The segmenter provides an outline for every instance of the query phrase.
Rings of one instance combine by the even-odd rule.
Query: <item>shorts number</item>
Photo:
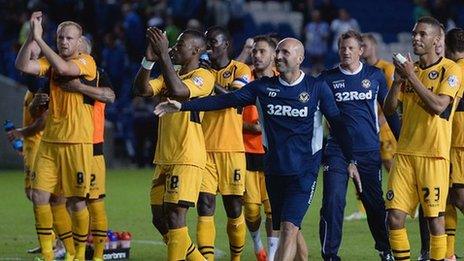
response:
[[[91,181],[90,185],[93,186],[95,186],[96,182],[96,175],[95,174],[91,174]]]
[[[234,174],[233,178],[235,182],[237,182],[241,180],[241,176],[240,169],[236,169],[235,171],[234,169]]]
[[[177,175],[173,176],[171,176],[170,181],[170,189],[174,189],[178,188],[178,185],[179,179]]]
[[[77,185],[78,183],[79,185],[83,183],[84,181],[84,174],[82,172],[78,172],[76,176],[77,181]]]
[[[425,187],[421,189],[424,193],[424,202],[429,202],[430,191],[429,188]],[[435,187],[434,190],[434,201],[437,202],[439,201],[440,197],[440,189],[439,187]]]

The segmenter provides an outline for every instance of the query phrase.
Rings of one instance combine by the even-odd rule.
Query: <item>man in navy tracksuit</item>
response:
[[[353,140],[353,156],[357,161],[362,187],[362,192],[358,191],[359,196],[367,212],[367,219],[371,233],[375,241],[375,248],[379,253],[381,260],[393,260],[391,254],[385,221],[386,213],[381,184],[381,166],[378,115],[377,113],[378,103],[382,104],[388,90],[383,73],[377,68],[360,62],[360,56],[362,52],[362,39],[359,33],[353,31],[349,31],[339,37],[339,47],[340,65],[321,74],[320,79],[324,80],[330,87],[338,107],[347,126],[349,134]],[[339,140],[333,136],[331,131],[324,153],[323,200],[321,211],[320,228],[321,253],[324,260],[339,260],[338,251],[341,243],[343,219],[346,202],[346,194],[348,182],[345,159],[341,152]],[[395,134],[399,134],[399,119],[396,114],[386,119]]]

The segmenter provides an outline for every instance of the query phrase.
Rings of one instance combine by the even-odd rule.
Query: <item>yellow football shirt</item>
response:
[[[27,91],[24,98],[23,111],[23,127],[25,127],[31,125],[35,121],[32,117],[29,112],[29,106],[34,98],[34,94],[32,92],[28,91]],[[29,151],[28,147],[29,148],[31,148],[38,145],[42,136],[42,131],[40,131],[33,135],[26,137],[24,137],[24,151]]]
[[[206,163],[206,152],[203,132],[201,126],[202,112],[182,112],[167,114],[159,118],[158,131],[158,137],[155,154],[154,164],[184,164],[193,165],[204,168]],[[214,86],[214,77],[207,69],[199,68],[186,74],[178,76],[190,91],[190,99],[206,96],[211,93]],[[166,88],[163,77],[163,75],[149,82],[152,89],[155,95],[162,93]]]
[[[441,115],[437,115],[427,110],[424,103],[416,93],[408,81],[401,89],[398,99],[402,102],[403,112],[403,122],[397,149],[398,154],[432,157],[436,157],[449,159],[449,154],[451,143],[451,130],[454,110],[453,109],[453,104],[450,104]],[[460,67],[452,61],[443,57],[439,59],[436,63],[426,68],[420,68],[416,62],[415,71],[417,76],[426,88],[430,90],[435,94],[449,95],[453,100],[456,96],[460,87],[462,75]]]
[[[93,143],[93,119],[92,121],[93,102],[90,98],[80,93],[63,91],[59,86],[59,81],[63,76],[58,76],[45,58],[39,59],[40,71],[39,76],[48,76],[50,79],[50,92],[49,113],[45,123],[45,127],[42,139],[47,142],[60,143]],[[96,86],[97,76],[95,60],[89,55],[85,54],[80,54],[71,60],[80,68],[80,75],[88,84]]]
[[[457,96],[461,98],[457,106],[454,117],[453,121],[452,134],[452,142],[451,146],[454,147],[464,147],[464,99],[462,99],[464,90],[464,83],[461,83],[461,86]],[[464,76],[464,59],[461,59],[457,61],[457,63],[460,67],[463,74]]]
[[[380,59],[379,59],[375,65],[374,63],[374,66],[382,70],[383,74],[384,73],[388,88],[390,88],[393,82],[394,72],[395,68],[393,64],[387,61]]]
[[[242,122],[241,108],[229,108],[221,110],[205,112],[202,124],[203,130],[205,136],[206,148],[207,152],[244,152],[244,146],[242,132],[243,120]],[[231,60],[229,64],[220,70],[211,69],[217,84],[227,89],[234,88],[240,88],[247,84],[251,78],[251,73],[250,69],[246,64],[233,60]]]

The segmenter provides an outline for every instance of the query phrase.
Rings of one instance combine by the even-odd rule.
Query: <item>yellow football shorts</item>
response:
[[[450,175],[450,187],[454,186],[455,187],[460,187],[460,188],[464,187],[464,148],[462,148],[452,147],[450,153],[451,170]]]
[[[244,202],[246,203],[261,204],[265,201],[269,199],[266,188],[265,177],[264,172],[260,171],[250,171],[246,171],[245,185]]]
[[[25,178],[24,184],[26,189],[30,189],[32,184],[31,179],[31,172],[33,168],[33,166],[37,153],[39,146],[40,143],[35,143],[28,146],[24,146],[23,155]]]
[[[379,133],[380,141],[381,145],[380,148],[381,159],[384,160],[391,160],[396,152],[397,142],[394,136],[387,123],[384,123],[380,128],[380,135]]]
[[[104,155],[94,155],[92,159],[92,169],[90,177],[90,185],[89,198],[92,199],[96,199],[101,198],[105,196],[105,189],[106,183],[105,185],[106,171],[105,160]]]
[[[445,210],[449,184],[449,161],[442,158],[438,158],[424,157],[408,155],[396,154],[391,171],[390,171],[386,196],[386,209],[397,209],[405,212],[413,217],[418,203],[422,205],[425,217],[437,217],[444,214]]]
[[[206,170],[204,174],[203,181],[201,187],[201,192],[213,194],[217,194],[218,192],[222,195],[243,195],[245,190],[245,184],[246,166],[245,153],[239,152],[207,152]]]
[[[39,146],[31,177],[32,181],[32,188],[49,192],[57,195],[61,194],[66,197],[87,197],[90,185],[90,173],[92,168],[93,148],[93,144],[73,144],[51,143],[42,141]]]
[[[156,165],[150,195],[152,205],[161,205],[164,203],[171,203],[184,205],[190,207],[194,207],[197,201],[203,177],[204,169],[197,166],[189,165]]]

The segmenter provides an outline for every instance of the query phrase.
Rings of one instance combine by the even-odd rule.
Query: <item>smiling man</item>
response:
[[[413,63],[409,54],[407,60],[402,63],[394,59],[395,69],[395,79],[385,101],[384,110],[385,115],[393,113],[398,107],[402,108],[402,127],[392,169],[389,176],[387,198],[388,219],[390,244],[396,260],[410,260],[410,248],[405,225],[405,219],[408,214],[413,216],[418,203],[420,203],[429,226],[430,232],[430,260],[444,260],[446,253],[446,246],[447,242],[444,224],[444,215],[449,182],[451,134],[454,110],[453,104],[461,84],[461,69],[456,63],[437,54],[436,47],[440,41],[440,23],[432,17],[422,17],[416,23],[413,29],[412,45],[415,54],[419,56],[419,62]]]
[[[203,98],[181,103],[172,100],[158,105],[154,112],[161,116],[167,113],[182,111],[216,110],[231,107],[258,104],[258,110],[262,112],[260,118],[264,132],[264,144],[268,149],[264,161],[264,169],[266,184],[272,211],[272,217],[273,229],[281,231],[279,244],[275,259],[286,261],[295,259],[297,244],[305,244],[301,232],[301,223],[314,194],[321,157],[322,143],[322,114],[326,117],[332,126],[334,134],[339,138],[344,157],[348,162],[347,167],[349,175],[359,182],[357,168],[354,163],[351,151],[351,139],[346,137],[347,131],[329,88],[325,83],[305,74],[299,69],[304,57],[304,49],[302,44],[299,40],[292,38],[285,38],[277,44],[275,61],[279,76],[270,77],[264,77],[249,84],[241,89],[227,94]],[[307,260],[307,256],[303,256],[302,260]]]

